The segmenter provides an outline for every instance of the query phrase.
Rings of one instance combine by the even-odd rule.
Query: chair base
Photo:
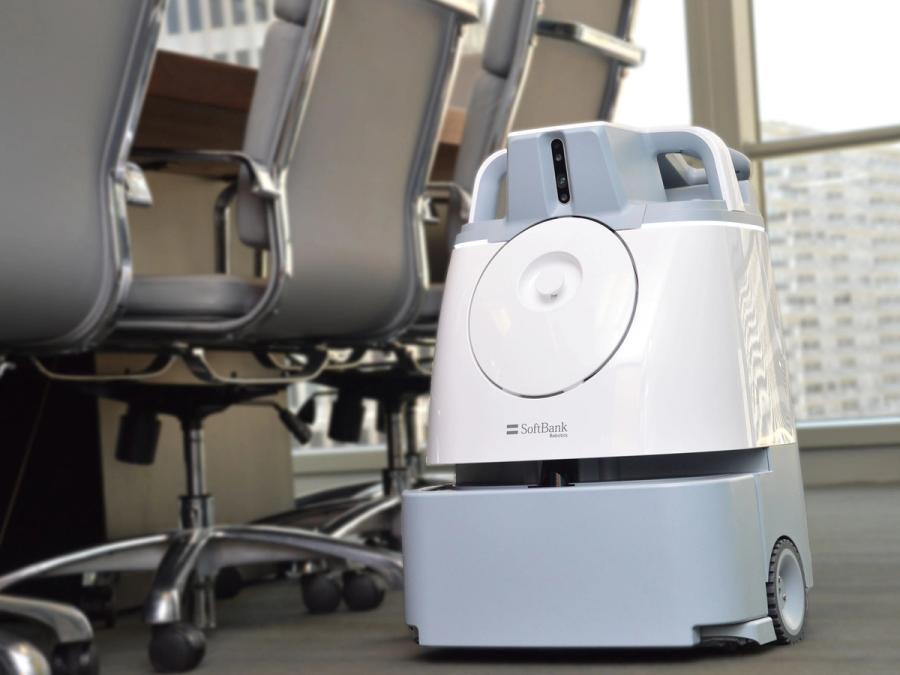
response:
[[[172,634],[178,636],[191,629],[211,629],[216,626],[214,583],[217,571],[226,567],[265,563],[328,560],[330,569],[356,566],[374,570],[390,588],[402,588],[403,576],[402,558],[399,553],[374,548],[317,532],[269,525],[215,526],[121,540],[38,562],[0,577],[0,591],[33,578],[74,574],[152,570],[156,572],[144,609],[144,622],[154,629],[150,655],[162,640],[171,645]],[[93,634],[88,620],[76,609],[54,603],[0,595],[0,611],[36,621],[50,627],[62,644],[90,645]],[[197,630],[192,639],[200,642],[195,654],[185,657],[191,668],[197,665],[203,654],[202,634]],[[192,608],[190,617],[185,616],[187,604]],[[155,662],[158,671],[170,669]]]
[[[212,496],[206,492],[205,457],[202,427],[203,419],[232,405],[273,392],[272,387],[211,387],[180,385],[135,385],[131,383],[107,383],[93,388],[97,394],[122,400],[141,410],[177,416],[183,430],[186,489],[180,508],[181,529],[170,533],[149,535],[109,543],[38,562],[0,577],[0,591],[30,579],[47,576],[155,570],[155,576],[144,609],[144,621],[154,629],[149,651],[154,667],[164,672],[187,670],[199,664],[205,650],[202,630],[215,628],[215,581],[217,572],[224,568],[263,563],[308,561],[313,566],[324,560],[331,571],[354,567],[367,568],[380,576],[388,587],[401,588],[404,579],[401,554],[357,543],[347,538],[357,525],[377,518],[380,512],[377,508],[370,514],[358,514],[340,530],[341,537],[311,530],[260,524],[231,526],[214,524]]]
[[[145,608],[144,616],[146,624],[157,625],[182,621],[184,600],[190,576],[195,572],[202,579],[212,579],[220,568],[253,564],[323,559],[373,569],[393,588],[402,588],[402,558],[398,553],[374,548],[317,532],[269,525],[227,526],[223,525],[116,541],[38,562],[0,577],[0,591],[27,580],[42,577],[107,572],[144,571],[157,570]],[[92,634],[89,622],[75,609],[61,618],[48,611],[49,618],[40,622],[53,627],[61,641],[90,641]],[[39,601],[1,596],[0,610],[6,611],[7,600],[38,605]],[[212,628],[215,624],[214,616],[200,617],[200,628]],[[40,621],[40,612],[35,608],[33,618]]]

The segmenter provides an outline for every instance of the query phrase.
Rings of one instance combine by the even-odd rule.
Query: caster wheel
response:
[[[383,587],[373,573],[367,572],[348,571],[343,575],[343,598],[348,608],[353,611],[365,611],[374,609],[382,603],[385,592]]]
[[[770,560],[768,581],[766,585],[769,615],[772,619],[778,643],[794,644],[803,638],[807,608],[807,598],[805,578],[799,552],[793,543],[787,538],[781,538],[775,545]]]
[[[45,654],[33,644],[23,639],[2,633],[3,645],[0,649],[0,675],[21,675],[25,673],[31,673],[43,675],[49,675],[51,671],[51,666]]]
[[[53,675],[99,675],[99,661],[96,648],[92,643],[61,643],[54,649],[51,660],[52,671]]]
[[[235,567],[226,567],[219,570],[215,579],[215,597],[219,600],[225,600],[233,598],[239,594],[243,587],[243,580],[240,571]]]
[[[167,673],[185,672],[194,669],[202,660],[205,654],[206,640],[204,633],[193,625],[185,622],[178,622],[153,626],[148,653],[153,668],[156,672]]]
[[[301,587],[303,602],[310,613],[318,614],[334,612],[338,607],[341,599],[341,588],[339,583],[333,576],[323,573],[319,573],[301,577]]]

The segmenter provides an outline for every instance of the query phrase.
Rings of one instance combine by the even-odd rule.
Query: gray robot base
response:
[[[732,472],[692,476],[590,482],[564,487],[459,487],[441,490],[408,491],[402,496],[406,618],[421,645],[439,647],[544,647],[601,648],[686,647],[707,643],[746,643],[793,642],[802,638],[812,574],[799,458],[796,443],[733,453]]]

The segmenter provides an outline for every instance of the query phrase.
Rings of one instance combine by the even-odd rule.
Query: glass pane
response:
[[[816,419],[900,415],[900,145],[886,145],[767,160],[764,164],[765,194],[772,258],[782,311],[797,419]]]
[[[690,124],[691,120],[684,6],[683,0],[641,0],[637,3],[632,35],[633,42],[645,49],[645,60],[642,65],[629,69],[623,81],[613,118],[617,122],[639,126]]]
[[[900,99],[889,82],[889,73],[900,60],[900,42],[897,38],[897,27],[900,22],[900,3],[877,0],[855,0],[851,3],[814,0],[753,0],[759,107],[764,139],[900,124]]]
[[[232,0],[232,21],[234,25],[241,25],[247,23],[247,16],[245,0]]]
[[[218,29],[224,25],[224,17],[223,0],[209,0],[209,9],[211,26]]]
[[[269,19],[268,6],[268,0],[254,0],[254,17],[257,22],[264,22]]]
[[[189,29],[194,32],[199,31],[202,27],[202,18],[200,4],[200,0],[188,0],[188,5],[187,3]]]
[[[180,33],[180,27],[179,4],[178,0],[169,0],[166,10],[166,24],[165,24],[167,33],[174,35]]]

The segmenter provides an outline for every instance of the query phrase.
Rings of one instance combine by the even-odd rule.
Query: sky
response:
[[[897,84],[900,59],[900,3],[893,0],[854,0],[850,3],[833,0],[754,0],[758,87],[761,121],[787,122],[824,132],[900,124],[900,88]],[[633,40],[646,49],[646,63],[630,72],[623,85],[615,120],[637,126],[689,123],[690,113],[683,0],[638,0]]]
[[[635,43],[645,49],[645,59],[643,64],[629,71],[623,83],[614,117],[615,121],[639,127],[649,126],[690,124],[689,84],[685,35],[684,5],[682,0],[638,0],[632,38]]]
[[[754,0],[760,119],[796,122],[823,131],[836,131],[876,126],[900,124],[900,90],[897,86],[897,71],[900,64],[900,4],[894,0],[854,0],[850,3],[830,0]]]

